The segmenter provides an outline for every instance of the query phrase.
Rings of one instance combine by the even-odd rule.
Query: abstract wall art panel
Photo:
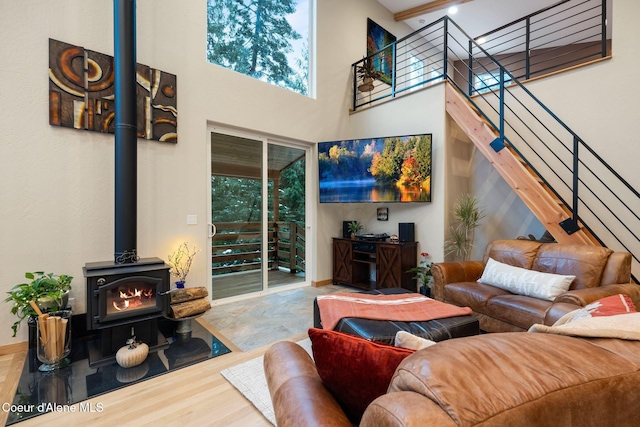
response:
[[[109,133],[114,133],[114,58],[110,56],[49,38],[49,91],[50,125]],[[138,63],[136,68],[137,94],[136,104],[137,112],[137,134],[139,138],[177,143],[177,77],[173,74],[168,73]]]
[[[87,84],[86,88],[87,104],[87,125],[86,129],[94,131],[109,133],[114,133],[114,127],[115,112],[114,103],[114,64],[113,57],[89,50],[85,50],[87,57]]]

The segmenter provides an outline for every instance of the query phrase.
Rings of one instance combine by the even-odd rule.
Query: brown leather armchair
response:
[[[605,426],[628,427],[640,425],[640,412],[635,407],[640,390],[640,341],[605,338],[581,338],[539,333],[503,333],[481,335],[447,340],[417,352],[403,360],[397,368],[386,393],[375,400],[365,410],[360,427],[396,427],[419,426],[441,427],[474,426],[546,427]],[[282,341],[271,346],[264,356],[264,367],[278,427],[304,427],[319,426],[348,427],[352,425],[336,400],[324,386],[311,357],[297,343]]]
[[[527,240],[499,240],[488,244],[482,261],[447,262],[437,263],[432,266],[435,299],[460,306],[469,306],[479,320],[481,329],[488,332],[508,332],[525,331],[536,322],[551,325],[564,314],[604,297],[622,293],[630,296],[638,308],[640,308],[640,286],[630,282],[631,254],[624,252],[615,252],[607,248],[584,245],[565,245],[554,243],[543,243]],[[561,294],[551,301],[515,294],[477,281],[482,275],[485,265],[489,258],[514,266],[542,272],[576,276],[568,291]]]

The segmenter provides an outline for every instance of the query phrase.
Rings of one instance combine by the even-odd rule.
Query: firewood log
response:
[[[205,312],[211,308],[209,301],[203,298],[194,300],[171,305],[172,317],[177,319],[187,317]]]
[[[204,298],[208,297],[208,290],[204,287],[195,287],[191,288],[178,289],[171,291],[170,296],[170,303],[173,304]]]
[[[58,337],[56,324],[59,317],[55,316],[47,317],[47,335],[48,339],[47,343],[44,348],[45,352],[45,356],[48,360],[52,360],[56,357],[57,345],[57,341]]]
[[[59,358],[63,355],[65,349],[66,339],[66,334],[68,319],[60,318],[57,322],[57,327],[58,339],[57,344],[56,357]]]

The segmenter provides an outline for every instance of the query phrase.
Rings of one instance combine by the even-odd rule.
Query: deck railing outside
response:
[[[216,223],[217,234],[212,238],[212,274],[216,275],[242,271],[256,270],[262,268],[262,227],[260,222],[234,222],[232,223]],[[305,233],[304,226],[296,222],[269,222],[267,236],[268,240],[266,244],[269,269],[285,268],[292,273],[305,271]]]

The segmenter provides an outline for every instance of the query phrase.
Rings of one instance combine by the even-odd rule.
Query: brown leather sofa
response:
[[[417,352],[402,361],[394,374],[387,392],[373,401],[366,409],[360,423],[361,427],[414,426],[447,427],[461,426],[560,427],[616,426],[623,427],[640,425],[640,413],[636,406],[640,390],[640,342],[610,338],[593,338],[589,339],[538,333],[498,333],[447,340]],[[323,385],[312,360],[303,348],[292,342],[279,342],[270,347],[265,355],[264,365],[278,427],[333,426],[352,426],[340,406]]]
[[[482,261],[445,262],[433,264],[432,269],[434,281],[434,298],[454,305],[470,307],[479,320],[481,330],[489,332],[515,332],[528,330],[531,325],[538,323],[551,325],[564,314],[604,297],[621,293],[629,295],[636,305],[640,307],[640,286],[630,283],[631,255],[625,252],[614,252],[607,248],[584,245],[565,245],[554,243],[543,243],[527,240],[500,240],[490,243],[486,248]],[[512,294],[508,291],[477,282],[483,272],[488,258],[517,267],[548,273],[576,276],[568,291],[560,294],[552,302],[528,296]]]

